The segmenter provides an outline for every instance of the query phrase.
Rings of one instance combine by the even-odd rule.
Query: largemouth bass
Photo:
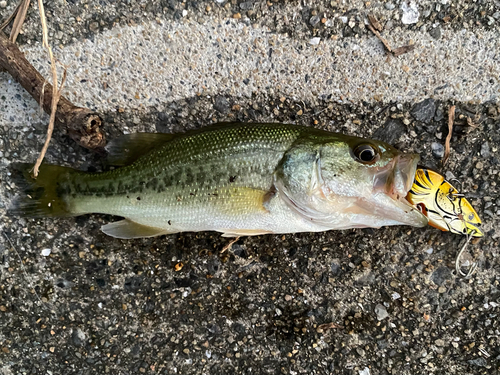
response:
[[[28,189],[12,209],[14,213],[30,217],[69,216],[96,213],[117,215],[126,219],[102,226],[102,232],[117,238],[136,238],[188,231],[217,231],[226,236],[256,235],[270,233],[314,232],[338,229],[407,225],[419,227],[427,225],[428,219],[405,199],[412,185],[419,158],[418,154],[404,154],[386,143],[294,125],[272,124],[221,124],[177,135],[140,133],[123,136],[108,146],[111,164],[124,166],[102,173],[88,173],[60,166],[43,165],[36,180],[29,175],[31,165],[19,164],[14,166],[28,183]]]

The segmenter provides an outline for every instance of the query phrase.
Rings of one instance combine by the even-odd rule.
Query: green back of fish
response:
[[[69,216],[87,213],[104,213],[124,216],[149,215],[158,215],[155,210],[164,210],[168,207],[216,201],[225,188],[247,189],[251,196],[253,189],[266,191],[272,186],[272,175],[283,154],[300,135],[317,130],[298,126],[278,124],[220,124],[177,135],[153,134],[138,134],[126,135],[111,145],[112,154],[110,158],[115,165],[134,163],[103,173],[87,173],[53,165],[43,165],[36,180],[31,177],[29,164],[15,164],[14,169],[21,172],[18,181],[28,182],[28,193],[11,211],[15,214],[34,217],[55,216]]]
[[[253,189],[269,189],[272,183],[272,175],[276,166],[283,154],[305,128],[268,124],[263,125],[233,125],[219,126],[179,135],[159,146],[129,165],[106,173],[82,175],[75,175],[71,182],[65,185],[66,189],[65,194],[74,200],[90,202],[89,196],[101,198],[121,197],[126,205],[135,201],[135,205],[144,204],[146,198],[164,206],[177,205],[181,202],[195,202],[206,201],[218,196],[218,190],[228,187],[243,187]],[[77,203],[73,209],[77,211],[96,212],[94,207],[85,208],[85,204]],[[116,205],[117,201],[113,199],[115,206],[112,210],[119,209]],[[105,213],[113,213],[106,206]]]

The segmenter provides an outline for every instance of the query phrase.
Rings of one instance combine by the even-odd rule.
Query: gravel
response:
[[[388,314],[386,307],[380,304],[377,304],[374,310],[378,320],[380,321],[386,319],[388,316],[389,318],[389,312]]]
[[[492,374],[500,372],[500,348],[499,167],[500,128],[499,81],[495,74],[499,31],[495,2],[415,2],[419,14],[417,23],[403,25],[401,2],[251,2],[102,2],[89,0],[79,5],[51,1],[45,4],[56,58],[68,65],[68,79],[64,94],[76,103],[102,112],[110,139],[126,132],[151,131],[178,132],[222,121],[261,121],[295,123],[356,135],[387,139],[403,150],[421,154],[421,164],[456,178],[483,220],[484,239],[471,241],[462,260],[480,262],[477,272],[467,281],[454,274],[454,260],[464,238],[432,228],[397,227],[240,238],[228,251],[220,252],[229,242],[215,233],[189,233],[128,241],[109,238],[99,231],[100,226],[117,218],[102,215],[36,220],[8,216],[5,211],[18,190],[7,170],[10,162],[33,162],[44,141],[48,116],[40,114],[37,104],[5,73],[0,73],[0,325],[0,374],[171,374],[402,374]],[[57,128],[46,161],[91,171],[107,168],[101,157],[78,147]],[[30,60],[47,76],[48,67],[35,9],[30,8],[19,44]],[[415,51],[389,60],[380,43],[363,25],[367,13],[373,11],[385,27],[383,35],[395,47],[415,42]],[[457,106],[450,156],[445,168],[431,146],[447,134],[447,111],[452,104]],[[17,3],[8,0],[4,13],[11,12]],[[438,25],[442,36],[437,40],[430,30]],[[309,43],[312,38],[321,38],[317,46]]]
[[[427,124],[432,120],[436,112],[436,101],[430,98],[416,104],[413,108],[411,112],[412,116],[418,121],[423,122]]]
[[[386,142],[390,144],[396,144],[401,137],[405,134],[407,129],[402,120],[400,119],[395,119],[389,118],[385,123],[374,132],[372,136],[374,139],[378,139]]]
[[[439,159],[443,158],[445,149],[443,145],[439,143],[435,142],[434,141],[431,145],[431,148],[433,156]]]

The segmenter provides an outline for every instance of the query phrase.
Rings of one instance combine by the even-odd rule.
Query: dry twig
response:
[[[233,244],[237,242],[240,238],[240,235],[232,240],[226,245],[223,248],[220,252],[220,254],[222,254],[232,247]]]
[[[449,157],[450,151],[450,143],[452,135],[454,119],[455,119],[455,109],[456,107],[454,105],[450,107],[448,114],[448,134],[445,141],[445,151],[443,159],[443,166],[445,165]]]
[[[4,33],[0,31],[0,67],[8,71],[11,75],[40,105],[46,113],[51,114],[52,110],[52,97],[53,90],[52,86],[30,63],[14,42],[13,44]],[[83,147],[101,152],[106,142],[105,137],[101,129],[102,121],[100,117],[97,113],[86,108],[78,107],[73,104],[62,95],[59,100],[55,116],[56,122],[62,126],[73,140]]]
[[[15,42],[20,32],[25,19],[30,4],[30,0],[20,0],[16,8],[9,18],[0,26],[0,30],[2,30],[9,24],[12,19],[14,19],[10,35],[10,41]]]
[[[410,44],[405,46],[399,47],[393,50],[392,52],[395,57],[397,57],[401,55],[409,52],[413,50],[414,50],[415,46],[414,44]]]
[[[369,14],[368,17],[369,22],[367,26],[372,32],[383,44],[386,50],[391,54],[396,57],[409,52],[415,48],[415,45],[408,45],[397,48],[393,50],[387,40],[381,36],[380,32],[384,29],[375,16],[373,14]]]
[[[391,47],[386,39],[384,39],[378,31],[370,24],[368,24],[368,27],[374,34],[383,44],[387,51],[391,53],[392,51]]]
[[[331,322],[329,323],[322,324],[317,327],[317,331],[321,332],[324,331],[332,329],[335,329],[342,328],[341,326],[335,323]]]
[[[377,19],[373,14],[369,14],[368,17],[369,22],[373,28],[377,30],[378,31],[382,31],[383,29],[382,25],[380,23]]]

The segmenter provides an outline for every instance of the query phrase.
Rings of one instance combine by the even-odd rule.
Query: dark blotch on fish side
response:
[[[146,183],[146,188],[150,189],[151,190],[156,190],[158,186],[159,181],[157,177],[154,177]]]
[[[200,169],[196,176],[196,181],[201,185],[206,181],[207,175],[204,170],[200,168]]]
[[[169,175],[167,175],[163,177],[163,181],[166,189],[172,186],[174,181],[173,176]]]
[[[189,182],[193,181],[194,180],[194,176],[193,172],[191,168],[187,167],[185,170],[186,181]]]

